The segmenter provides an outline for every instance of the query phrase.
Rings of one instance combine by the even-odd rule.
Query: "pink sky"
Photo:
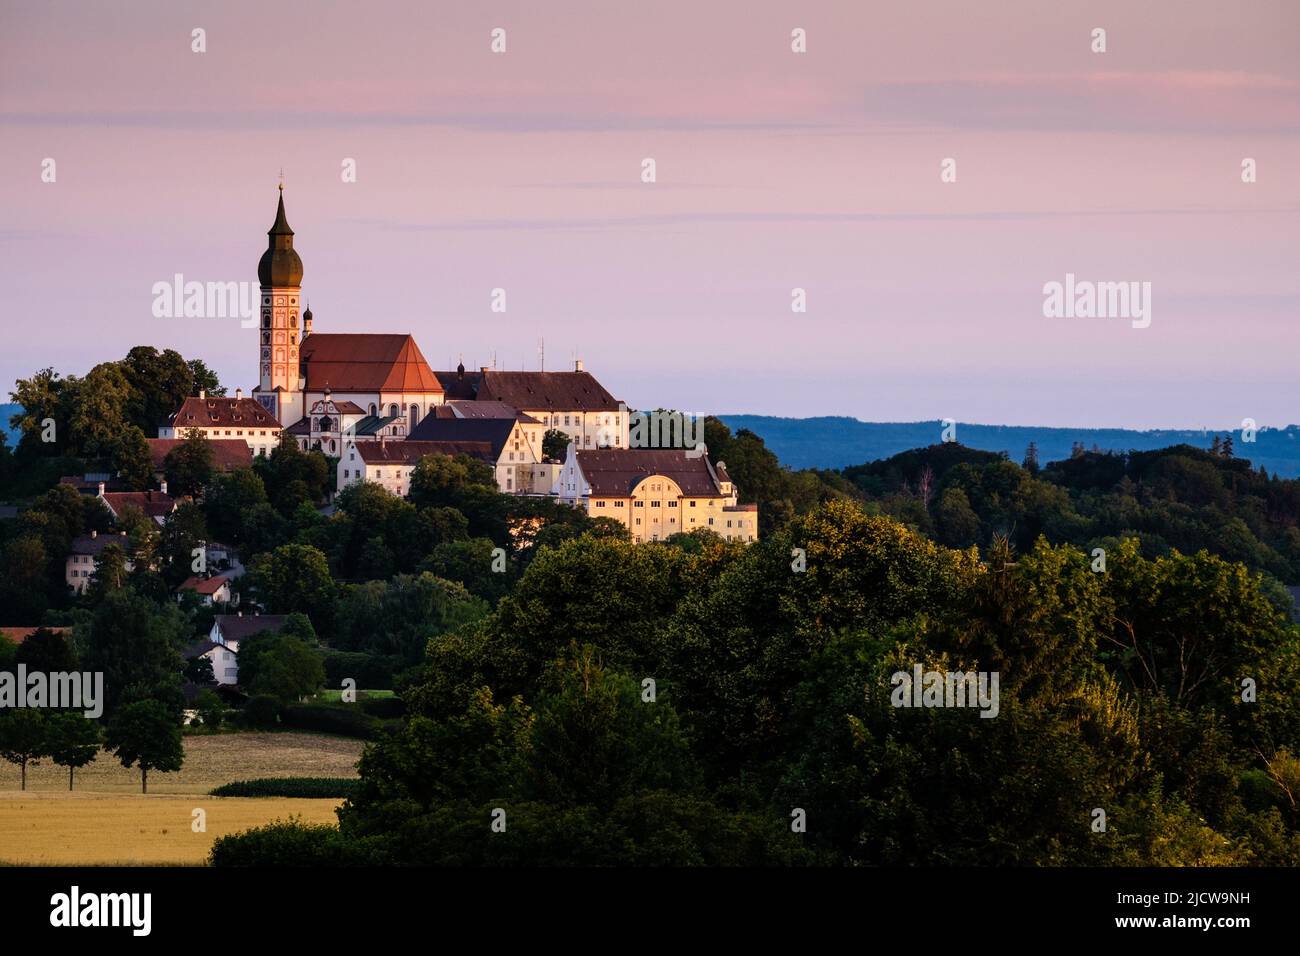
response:
[[[305,3],[0,3],[0,278],[4,292],[0,388],[46,364],[74,374],[143,342],[205,359],[230,387],[254,385],[257,340],[234,319],[153,319],[151,286],[178,273],[200,281],[252,281],[274,212],[279,168],[318,331],[411,331],[435,368],[456,364],[536,369],[543,335],[548,369],[567,367],[576,352],[609,389],[635,406],[794,415],[843,414],[876,421],[947,418],[1005,424],[1220,427],[1300,422],[1294,371],[1300,349],[1300,5],[1291,0],[1119,2],[791,2]],[[1153,323],[1042,317],[1042,286],[1070,272],[1084,279],[1152,283]],[[790,313],[791,288],[807,289],[808,313]],[[639,182],[641,158],[656,159],[658,183]],[[489,32],[508,30],[508,53],[491,54]],[[792,28],[807,29],[808,53],[790,52]],[[957,159],[958,182],[940,183],[942,158]],[[1241,183],[1242,158],[1258,161],[1258,183]],[[1108,52],[1090,52],[1092,28],[1107,29]],[[494,287],[507,289],[508,313],[489,310]],[[207,53],[190,52],[192,28],[207,30]],[[345,157],[358,161],[358,183],[340,181]],[[57,160],[57,183],[41,182],[43,158]]]

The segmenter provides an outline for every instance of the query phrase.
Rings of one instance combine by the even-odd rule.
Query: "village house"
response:
[[[538,463],[537,457],[525,434],[526,423],[519,420],[517,413],[509,417],[462,417],[438,415],[426,417],[412,433],[411,440],[429,441],[437,443],[487,443],[496,481],[500,492],[508,494],[533,492],[533,466]]]
[[[98,567],[100,559],[105,549],[115,544],[127,554],[126,571],[131,571],[133,567],[130,557],[130,548],[129,539],[125,530],[114,534],[107,533],[102,535],[92,530],[89,534],[81,535],[74,538],[65,561],[65,582],[70,589],[79,594],[85,592]]]
[[[339,462],[337,487],[340,491],[347,486],[359,481],[369,481],[379,484],[394,495],[405,496],[409,490],[411,474],[419,460],[427,455],[466,455],[494,465],[495,461],[490,443],[486,441],[382,441],[349,441]]]
[[[231,587],[231,576],[226,574],[219,574],[210,576],[190,576],[176,588],[177,599],[180,600],[186,591],[197,593],[203,606],[222,605],[230,604],[235,598]]]
[[[238,684],[238,653],[241,642],[259,633],[280,631],[287,619],[286,615],[261,615],[217,614],[207,639],[196,642],[185,652],[187,660],[205,656],[212,664],[214,677],[218,685],[229,686]]]
[[[183,439],[194,429],[212,441],[223,439],[244,440],[253,455],[267,456],[280,444],[281,425],[262,405],[250,398],[243,397],[242,389],[237,389],[234,398],[208,396],[201,389],[198,396],[185,399],[181,406],[159,430],[159,439]]]
[[[110,492],[105,490],[106,484],[101,482],[98,496],[110,513],[115,521],[120,521],[128,508],[136,508],[147,517],[152,519],[159,525],[165,524],[166,517],[176,510],[178,502],[167,494],[167,484],[165,480],[160,483],[160,490],[139,492]]]
[[[757,539],[757,505],[737,503],[738,494],[722,462],[711,466],[706,454],[670,449],[605,449],[579,450],[575,442],[570,446],[554,492],[561,500],[585,511],[593,517],[611,517],[630,529],[635,543],[663,540],[673,534],[706,528],[726,539],[749,542]]]

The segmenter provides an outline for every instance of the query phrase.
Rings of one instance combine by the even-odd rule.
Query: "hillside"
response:
[[[741,428],[756,432],[786,467],[833,469],[884,459],[911,449],[928,447],[941,440],[941,422],[881,423],[865,422],[849,417],[819,417],[802,419],[739,414],[718,416],[733,432]],[[1181,444],[1208,449],[1216,432],[1197,430],[1159,430],[1097,429],[957,424],[957,441],[970,448],[1004,453],[1019,463],[1030,441],[1037,443],[1040,462],[1069,459],[1073,444],[1081,441],[1088,450],[1095,445],[1103,451],[1150,451]],[[1237,455],[1284,478],[1300,477],[1300,426],[1289,425],[1284,429],[1260,430],[1254,443],[1241,442],[1241,432],[1234,433]]]

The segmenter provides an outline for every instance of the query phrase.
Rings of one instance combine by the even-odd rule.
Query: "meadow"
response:
[[[241,779],[302,776],[355,777],[361,741],[307,733],[243,733],[185,737],[186,762],[178,773],[150,773],[150,794],[141,795],[138,770],[126,770],[107,752],[76,773],[74,791],[68,792],[67,771],[46,761],[28,768],[28,790],[19,791],[19,767],[0,763],[0,864],[35,865],[201,865],[217,837],[295,815],[310,823],[334,823],[338,800],[287,798],[217,798],[206,795],[212,788]],[[195,809],[204,810],[206,832],[193,832]]]

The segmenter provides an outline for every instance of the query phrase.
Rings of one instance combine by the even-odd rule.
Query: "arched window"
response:
[[[375,403],[369,403],[369,415],[373,416],[377,415],[377,408]]]
[[[394,418],[398,417],[399,413],[399,408],[397,404],[394,403],[389,405],[389,416]]]
[[[417,404],[411,404],[409,410],[409,423],[411,428],[414,428],[419,419],[419,408]]]
[[[333,424],[331,418],[327,416],[322,416],[320,420],[319,430],[323,432],[328,432],[333,430]]]
[[[336,443],[332,438],[329,442],[329,450],[331,454],[335,452],[336,448]]]

